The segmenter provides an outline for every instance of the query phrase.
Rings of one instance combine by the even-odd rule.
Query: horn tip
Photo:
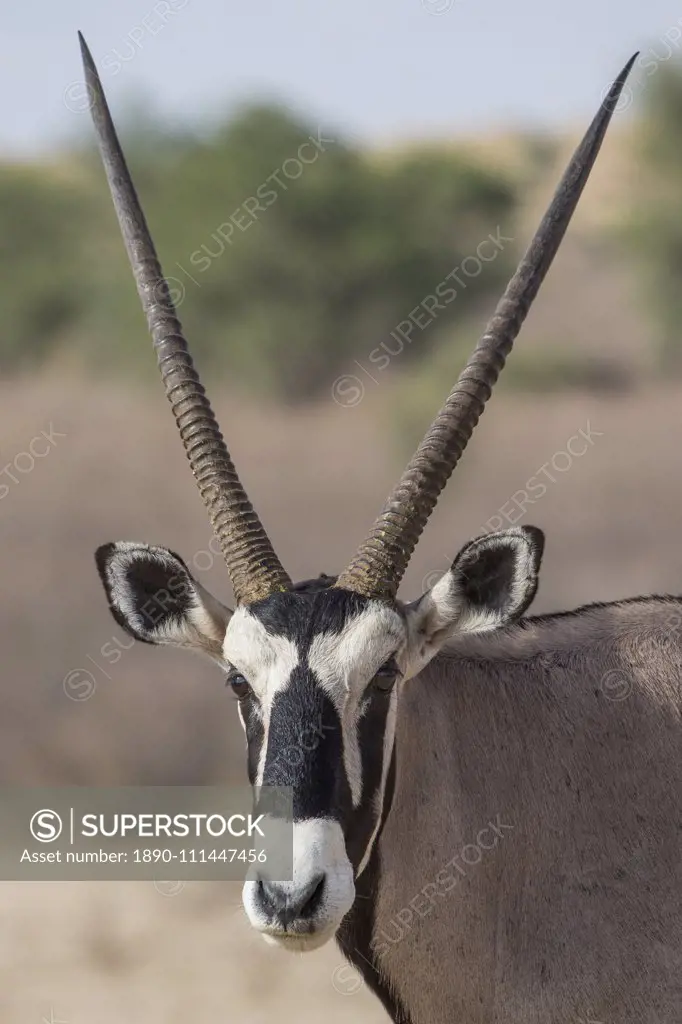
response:
[[[596,126],[599,134],[603,137],[603,132],[610,121],[611,115],[615,112],[617,104],[633,66],[639,55],[640,51],[636,51],[625,65],[604,96],[602,104],[592,127]]]
[[[98,80],[98,75],[95,63],[93,57],[86,41],[82,33],[78,31],[78,37],[80,48],[82,62],[86,78],[96,83]]]
[[[628,75],[634,64],[636,60],[639,56],[641,51],[637,50],[628,61],[623,69],[619,78],[625,79]]]
[[[85,62],[93,63],[92,56],[87,43],[82,32],[78,30],[77,34],[82,57]]]

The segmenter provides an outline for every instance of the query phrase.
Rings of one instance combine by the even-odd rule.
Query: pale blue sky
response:
[[[670,51],[663,38],[669,33],[682,56],[682,0],[469,0],[114,0],[30,0],[5,4],[2,12],[0,75],[0,155],[34,153],[79,130],[85,115],[78,111],[78,84],[81,75],[75,30],[81,28],[91,46],[114,110],[133,95],[143,95],[161,110],[187,117],[224,110],[245,97],[276,97],[325,126],[340,128],[356,140],[372,144],[507,125],[548,126],[590,118],[608,81],[636,49],[655,47],[657,62]],[[634,79],[637,95],[651,78],[654,57]]]

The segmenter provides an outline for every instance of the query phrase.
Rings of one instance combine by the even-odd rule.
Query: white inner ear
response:
[[[454,574],[451,569],[434,587],[432,593],[442,584],[443,592],[434,598],[439,605],[439,613],[444,620],[442,639],[446,639],[457,627],[457,632],[466,633],[476,633],[489,631],[498,628],[504,617],[497,608],[472,604],[466,597]]]
[[[222,664],[224,663],[222,653],[225,634],[232,612],[195,580],[183,564],[164,548],[146,546],[128,542],[119,542],[107,568],[107,576],[111,590],[111,597],[123,616],[138,633],[155,643],[184,647],[201,652]],[[159,587],[159,594],[172,593],[174,581],[181,580],[191,602],[183,618],[174,617],[168,622],[151,623],[135,602],[128,578],[130,568],[143,559],[152,560],[163,565],[168,574],[168,585]],[[149,598],[150,614],[163,612],[163,602]]]
[[[514,528],[497,534],[492,534],[476,539],[461,552],[452,568],[455,589],[461,593],[461,616],[457,630],[464,632],[483,632],[498,628],[512,620],[526,608],[534,595],[537,584],[539,557],[526,528]],[[488,604],[472,603],[462,590],[461,575],[467,576],[467,567],[475,580],[477,573],[477,561],[488,556],[491,552],[501,555],[505,562],[508,558],[511,564],[500,564],[501,571],[495,586],[491,586]]]
[[[492,631],[510,621],[527,606],[535,591],[539,558],[523,528],[515,528],[500,534],[484,536],[473,541],[463,549],[450,570],[418,601],[406,607],[409,634],[407,675],[413,676],[425,666],[453,633],[478,633]],[[489,604],[475,603],[469,598],[462,582],[469,569],[471,580],[476,578],[477,560],[486,553],[505,550],[513,557],[511,579],[506,581],[502,572],[499,584],[499,605],[495,599],[498,595],[491,593]]]
[[[407,609],[409,639],[407,651],[407,675],[411,677],[421,670],[438,652],[445,642],[455,633],[479,633],[493,630],[499,627],[501,620],[500,614],[497,610],[473,605],[468,602],[457,583],[451,569],[418,601]]]

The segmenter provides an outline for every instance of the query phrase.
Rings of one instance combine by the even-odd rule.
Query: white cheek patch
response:
[[[299,662],[298,650],[293,642],[285,637],[268,633],[263,624],[244,607],[238,607],[232,616],[224,640],[223,655],[225,660],[247,679],[259,699],[263,729],[263,739],[255,785],[262,785],[267,749],[271,709],[275,696],[284,690]]]
[[[362,798],[362,767],[358,736],[358,729],[364,705],[362,695],[367,685],[381,666],[405,641],[405,629],[401,616],[391,608],[379,602],[374,602],[346,624],[341,633],[324,633],[315,637],[308,652],[308,664],[338,712],[342,727],[344,765],[354,807],[358,807]]]

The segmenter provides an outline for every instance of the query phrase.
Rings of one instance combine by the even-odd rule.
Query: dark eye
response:
[[[372,682],[373,687],[383,693],[387,693],[391,691],[399,674],[399,669],[394,657],[391,657],[384,663],[376,674]]]
[[[227,677],[226,685],[230,686],[234,694],[239,700],[243,700],[250,692],[250,687],[248,682],[244,676],[238,673],[234,672]]]

